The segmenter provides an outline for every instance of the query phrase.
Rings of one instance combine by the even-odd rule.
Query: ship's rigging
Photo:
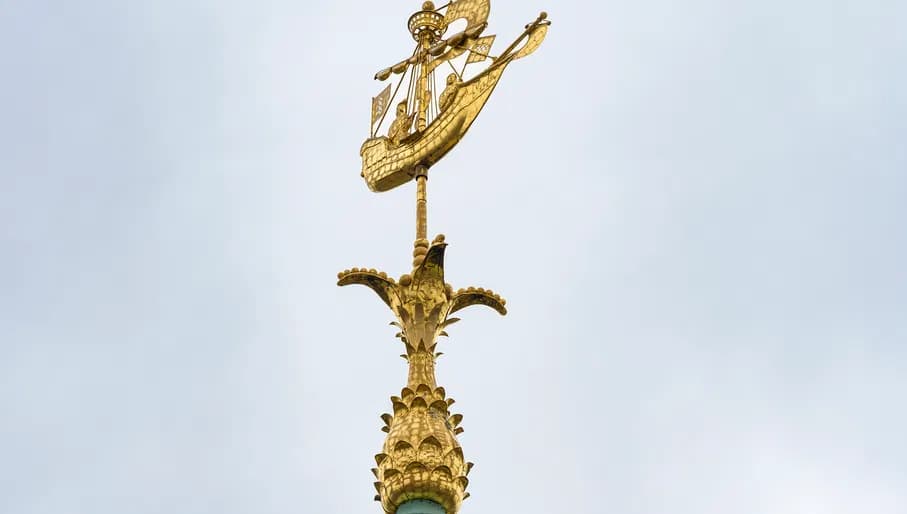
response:
[[[468,65],[481,62],[488,58],[495,59],[488,54],[495,36],[481,36],[486,27],[489,9],[488,0],[458,0],[436,8],[427,1],[423,6],[423,10],[410,19],[410,30],[414,32],[414,38],[419,38],[410,57],[376,73],[375,80],[384,81],[399,73],[399,78],[390,95],[382,101],[382,108],[377,120],[373,119],[371,137],[378,135],[382,129],[388,113],[397,104],[403,84],[407,84],[403,98],[407,103],[407,113],[414,113],[424,108],[427,116],[424,121],[426,126],[436,119],[441,112],[440,97],[443,90],[438,87],[437,68],[449,68],[449,72],[456,76],[457,81],[462,82]],[[440,38],[448,26],[458,20],[466,21],[468,27],[445,39]],[[438,27],[419,27],[418,23],[427,21],[433,12],[441,22]],[[421,36],[420,29],[431,31],[427,46]],[[420,89],[420,82],[424,72],[426,83],[425,91]],[[419,105],[424,96],[427,101],[425,106]],[[441,79],[442,85],[447,79]],[[417,19],[421,14],[423,19]]]

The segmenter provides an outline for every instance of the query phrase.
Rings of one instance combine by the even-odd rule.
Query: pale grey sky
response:
[[[437,375],[465,416],[464,451],[476,464],[463,514],[570,512],[640,514],[902,514],[907,511],[907,149],[907,4],[900,1],[639,1],[493,0],[490,31],[508,41],[544,8],[554,24],[540,51],[511,67],[467,138],[434,170],[429,186],[429,230],[448,236],[447,276],[454,285],[491,287],[508,298],[509,316],[469,310],[445,343]],[[369,469],[383,439],[379,417],[406,379],[387,310],[368,289],[336,288],[336,272],[354,266],[377,267],[397,276],[407,270],[413,230],[413,188],[373,195],[359,178],[359,147],[367,132],[369,98],[382,88],[370,76],[411,49],[404,21],[420,2],[191,1],[0,1],[0,510],[9,514],[191,514],[378,513]]]

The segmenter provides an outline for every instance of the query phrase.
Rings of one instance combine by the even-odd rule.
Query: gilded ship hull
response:
[[[403,140],[399,146],[393,145],[389,139],[383,136],[366,140],[360,151],[363,162],[362,175],[373,192],[385,192],[412,180],[415,174],[415,168],[420,165],[430,167],[448,153],[460,140],[476,118],[493,91],[512,57],[494,64],[479,75],[461,84],[450,106],[421,133],[416,133]]]

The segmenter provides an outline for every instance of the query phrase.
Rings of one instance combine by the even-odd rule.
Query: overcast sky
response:
[[[903,514],[907,509],[907,5],[902,0],[645,0],[639,1],[493,0],[489,29],[503,46],[544,8],[554,25],[539,52],[511,67],[465,140],[431,172],[428,231],[448,235],[447,278],[456,287],[490,287],[508,298],[508,317],[480,309],[466,311],[443,345],[437,376],[466,417],[460,443],[476,465],[462,513],[769,514]],[[412,184],[378,196],[358,176],[371,98],[383,88],[371,75],[412,51],[405,23],[420,1],[182,0],[0,0],[0,510],[9,514],[274,514],[379,512],[369,470],[384,438],[379,417],[407,380],[388,309],[367,288],[336,288],[336,272],[354,266],[408,272],[414,227]]]

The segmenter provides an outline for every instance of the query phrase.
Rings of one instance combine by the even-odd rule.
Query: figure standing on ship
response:
[[[450,73],[446,79],[447,85],[445,89],[440,96],[439,103],[440,110],[443,111],[451,104],[459,88],[461,82],[458,75],[455,73]]]
[[[394,145],[399,145],[401,140],[409,135],[411,126],[413,122],[413,116],[407,115],[407,100],[404,100],[397,105],[396,118],[391,125],[388,134],[388,138]]]

